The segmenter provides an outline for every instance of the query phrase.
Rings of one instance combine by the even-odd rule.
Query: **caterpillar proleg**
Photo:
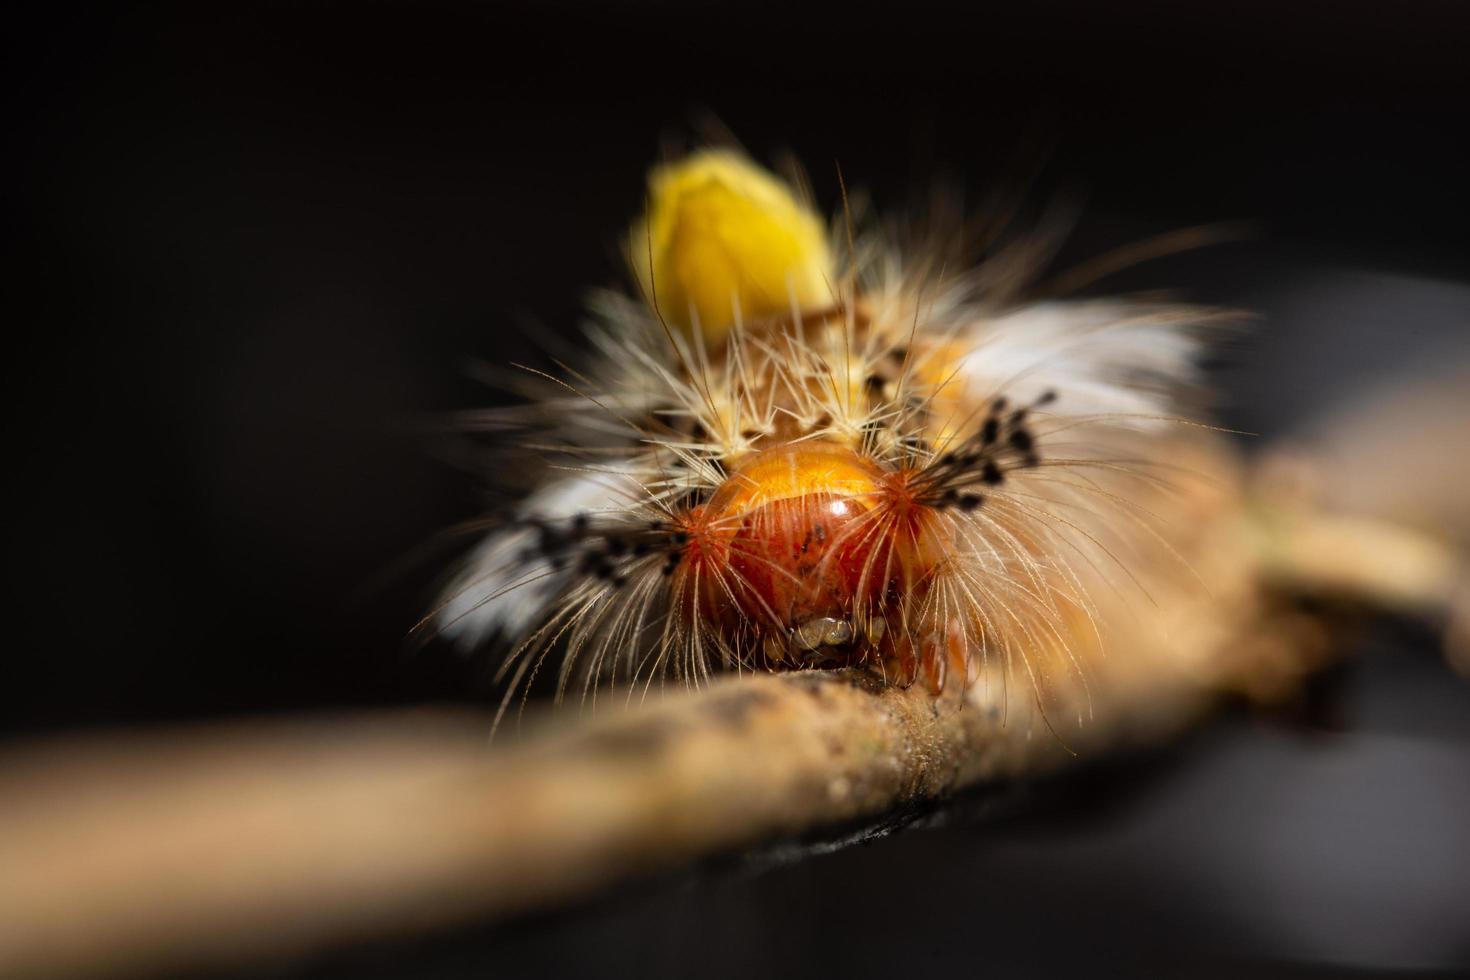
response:
[[[1202,335],[1225,316],[1220,311],[1149,300],[1017,301],[1017,279],[1031,273],[1012,253],[969,267],[937,247],[902,248],[880,228],[855,229],[845,208],[829,229],[798,191],[732,150],[705,150],[651,171],[645,212],[627,236],[626,251],[637,294],[602,293],[594,301],[587,362],[536,376],[545,395],[499,420],[546,461],[537,487],[480,543],[426,623],[455,642],[473,647],[499,637],[511,645],[501,673],[512,690],[554,665],[562,692],[701,682],[716,672],[865,666],[888,682],[946,693],[1023,691],[1038,702],[1085,712],[1090,664],[1139,630],[1138,608],[1192,577],[1178,544],[1193,531],[1176,486],[1198,474],[1191,462],[1212,452],[1213,434],[1186,415]]]

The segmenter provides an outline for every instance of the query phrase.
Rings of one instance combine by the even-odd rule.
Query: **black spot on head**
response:
[[[874,395],[879,394],[886,383],[884,379],[875,374],[870,374],[865,378],[864,383],[866,389],[870,395]]]
[[[1027,452],[1031,450],[1033,446],[1033,441],[1029,432],[1024,429],[1017,429],[1010,434],[1009,439],[1009,444],[1015,449],[1022,452]]]
[[[977,509],[983,502],[983,496],[979,494],[968,493],[959,497],[958,504],[961,510],[968,512]]]
[[[981,440],[983,445],[990,445],[994,443],[998,437],[999,433],[999,423],[998,419],[991,417],[986,420],[982,428],[981,435]]]
[[[1037,407],[1044,406],[1050,404],[1056,400],[1057,396],[1056,392],[1052,389],[1048,389],[1039,396],[1033,404]]]
[[[985,484],[993,486],[1001,484],[1004,479],[1004,475],[998,466],[994,461],[987,461],[984,466],[982,473],[982,479]]]
[[[991,412],[997,414],[1004,412],[1008,404],[1007,399],[1003,396],[997,396],[992,403]]]
[[[585,513],[577,513],[572,520],[572,526],[575,531],[580,532],[584,532],[588,527],[590,523],[590,517]]]

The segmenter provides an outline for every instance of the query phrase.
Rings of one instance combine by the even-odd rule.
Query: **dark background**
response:
[[[761,159],[789,149],[806,163],[823,204],[837,204],[834,161],[886,211],[900,210],[939,177],[971,192],[1016,185],[1039,212],[1058,199],[1084,205],[1062,265],[1149,234],[1202,223],[1249,221],[1253,238],[1130,270],[1108,288],[1158,288],[1263,312],[1263,326],[1218,356],[1219,418],[1267,443],[1386,377],[1469,356],[1465,23],[1455,3],[1175,5],[1132,1],[1119,4],[825,6],[632,4],[161,5],[63,13],[7,29],[3,202],[7,245],[7,640],[0,668],[0,731],[17,740],[60,731],[281,711],[494,698],[487,662],[403,641],[453,552],[412,557],[436,533],[486,506],[481,486],[444,459],[458,448],[433,432],[435,416],[500,398],[471,379],[468,363],[542,360],[535,334],[573,335],[585,287],[622,281],[617,238],[640,204],[644,168],[711,112]],[[1402,626],[1373,637],[1360,664],[1329,681],[1309,733],[1239,717],[1187,746],[1060,787],[1034,787],[998,816],[975,800],[935,818],[940,825],[797,863],[720,870],[648,886],[569,915],[279,968],[292,975],[650,972],[915,969],[1018,974],[1175,968],[1189,973],[1470,967],[1470,700],[1434,658],[1433,637]]]

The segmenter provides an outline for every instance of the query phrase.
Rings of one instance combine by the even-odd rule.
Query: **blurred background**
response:
[[[1405,378],[1449,377],[1470,358],[1464,15],[1455,3],[1166,5],[1133,0],[1106,6],[1064,1],[1024,5],[577,4],[157,5],[57,12],[6,31],[7,444],[11,461],[0,736],[11,747],[52,735],[193,720],[420,703],[486,703],[498,697],[487,661],[404,642],[454,553],[421,546],[491,501],[434,418],[504,398],[473,380],[473,363],[547,362],[539,336],[574,337],[587,287],[623,283],[618,237],[640,206],[645,167],[713,115],[763,161],[788,150],[805,162],[821,203],[838,205],[834,160],[883,214],[901,212],[945,179],[979,203],[996,187],[1016,188],[1036,215],[1065,200],[1079,215],[1057,269],[1150,235],[1199,224],[1247,222],[1249,238],[1131,268],[1093,291],[1160,289],[1261,314],[1211,365],[1220,423],[1247,432],[1246,451],[1310,434],[1329,415]],[[755,971],[877,975],[898,969],[1036,976],[1062,972],[1317,975],[1470,970],[1470,691],[1444,667],[1428,628],[1384,623],[1286,717],[1231,716],[1185,745],[1051,784],[960,802],[904,833],[829,853],[768,854],[637,887],[561,914],[271,966],[239,976],[747,975]]]

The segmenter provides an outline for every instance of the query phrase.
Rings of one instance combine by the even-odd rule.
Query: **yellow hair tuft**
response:
[[[666,320],[692,334],[697,325],[706,343],[719,343],[739,317],[747,321],[786,313],[792,306],[809,307],[829,303],[832,286],[831,259],[821,219],[785,184],[741,155],[725,150],[704,150],[650,172],[647,212],[631,231],[628,255],[644,295]]]

